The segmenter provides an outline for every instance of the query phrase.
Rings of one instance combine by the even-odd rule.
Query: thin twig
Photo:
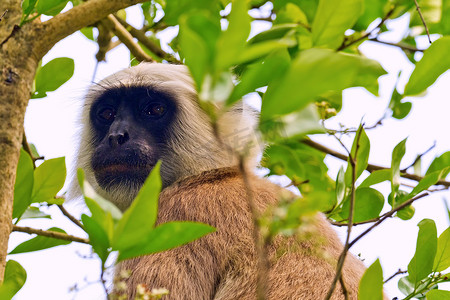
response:
[[[10,10],[6,9],[5,10],[1,16],[0,17],[0,23],[2,20],[8,12]]]
[[[426,150],[426,151],[421,154],[419,154],[413,162],[407,167],[402,170],[399,171],[402,172],[404,173],[408,171],[407,170],[415,165],[422,157],[428,153],[433,149],[434,149],[436,145],[436,141],[434,141],[433,145]]]
[[[85,230],[83,225],[82,225],[80,221],[70,214],[63,206],[64,205],[57,205],[61,212],[68,218],[76,225],[82,229]]]
[[[78,237],[63,233],[52,231],[37,229],[29,227],[25,227],[14,225],[12,231],[19,232],[21,232],[31,234],[36,234],[40,236],[44,236],[46,237],[53,238],[70,241],[87,244],[90,244],[90,241],[87,239]]]
[[[119,22],[113,15],[109,15],[102,21],[105,26],[107,26],[119,39],[130,51],[136,58],[139,62],[140,61],[154,62],[153,58],[146,54],[138,44],[134,42],[133,37]]]
[[[339,159],[346,161],[348,160],[348,156],[336,151],[326,147],[309,139],[305,139],[301,142],[315,149],[325,153],[333,156]],[[418,175],[407,173],[401,173],[400,175],[401,177],[416,181],[418,182],[423,179],[423,177]],[[366,168],[367,171],[371,172],[379,170],[381,170],[390,169],[388,168],[372,164],[368,164]],[[440,180],[434,185],[442,185],[446,187],[450,187],[450,181]]]
[[[328,292],[325,298],[327,300],[331,299],[331,297],[335,289],[337,282],[342,278],[342,272],[344,264],[349,248],[350,238],[353,225],[354,207],[355,202],[356,182],[356,171],[357,157],[359,149],[359,143],[361,135],[362,130],[360,130],[355,138],[356,140],[355,152],[353,154],[349,153],[349,162],[351,166],[352,170],[350,202],[349,213],[347,228],[347,234],[345,243],[342,251],[339,257],[336,269],[336,273]],[[345,288],[341,288],[344,290]]]
[[[377,38],[371,38],[367,40],[382,44],[396,47],[406,50],[414,52],[424,52],[424,50],[423,49],[419,49],[415,47],[402,43],[393,43],[385,41],[380,40]]]
[[[430,193],[426,192],[422,194],[421,194],[406,201],[397,207],[393,209],[385,214],[379,220],[366,230],[355,238],[349,245],[349,249],[350,248],[358,241],[385,220],[390,217],[396,212],[400,210],[418,200],[424,197],[430,195],[428,194]]]
[[[398,275],[404,274],[408,272],[406,271],[404,271],[400,269],[398,269],[398,271],[392,275],[387,279],[383,282],[385,284],[392,279]]]
[[[347,44],[346,45],[344,41],[343,44],[336,50],[340,51],[348,47],[365,39],[369,37],[372,33],[381,28],[386,21],[387,21],[394,11],[395,10],[395,6],[392,6],[391,8],[376,27],[372,30],[366,33],[360,37],[356,39],[351,41]]]
[[[343,295],[345,300],[349,300],[349,296],[348,291],[345,284],[344,280],[342,276],[340,276],[339,282],[340,282],[342,290]]]
[[[32,160],[33,166],[33,168],[36,168],[36,163],[35,165],[36,160],[33,155],[30,145],[28,144],[26,136],[25,131],[23,133],[22,142],[22,146],[27,153],[28,153]]]
[[[417,0],[414,0],[416,8],[417,11],[423,24],[427,34],[428,40],[430,44],[432,43],[429,31],[425,21],[422,14],[418,3]]]

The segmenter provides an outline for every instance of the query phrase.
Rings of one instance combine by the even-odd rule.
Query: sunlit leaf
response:
[[[228,26],[226,31],[221,34],[217,42],[217,48],[215,60],[215,70],[224,70],[231,66],[234,62],[236,57],[240,55],[243,50],[250,31],[250,17],[248,14],[247,0],[234,0],[232,3],[232,8],[228,18]]]
[[[363,0],[343,0],[339,1],[331,0],[320,0],[318,8],[312,25],[312,29],[314,45],[318,47],[325,47],[335,49],[341,45],[344,39],[344,34],[346,30],[352,27],[359,18],[363,11]]]
[[[321,95],[333,91],[340,91],[349,87],[356,86],[363,86],[367,88],[373,89],[373,85],[377,85],[377,78],[385,73],[381,66],[376,62],[369,59],[354,55],[345,54],[325,49],[309,49],[302,52],[292,63],[288,71],[269,86],[263,100],[261,115],[262,120],[267,120],[274,116],[286,114],[301,109]]]
[[[35,92],[32,96],[32,98],[40,98],[45,97],[47,92],[55,91],[57,89],[71,78],[74,72],[75,65],[73,59],[65,57],[60,57],[52,60],[40,68],[37,72],[35,80],[36,84],[35,88]]]
[[[383,300],[383,279],[382,268],[378,258],[365,272],[360,282],[359,287],[358,296],[358,300]]]
[[[51,16],[55,16],[56,15],[62,11],[69,1],[70,0],[41,0],[37,2],[36,9],[39,14],[43,14]]]
[[[421,93],[424,91],[435,82],[437,78],[450,68],[450,57],[448,54],[450,51],[450,37],[443,37],[433,42],[425,52],[421,60],[417,64],[405,88],[404,95],[416,95]]]
[[[31,157],[21,148],[19,160],[16,173],[16,179],[14,189],[13,216],[13,218],[17,218],[21,216],[26,210],[28,206],[32,203],[32,193],[34,181],[33,164]]]
[[[103,263],[105,262],[109,255],[110,240],[107,233],[99,223],[91,217],[84,214],[81,217],[81,219],[85,229],[89,236],[90,242],[94,250],[99,256]]]
[[[25,269],[17,262],[13,260],[8,260],[6,263],[5,273],[2,285],[0,287],[0,299],[9,300],[21,289],[24,284],[26,280],[27,276]]]
[[[53,199],[56,195],[62,188],[64,184],[66,176],[66,172],[65,161],[64,157],[59,157],[61,158],[57,158],[44,161],[39,167],[37,167],[34,173],[34,183],[32,197],[32,202],[36,203],[44,202]]]
[[[66,245],[72,243],[70,241],[54,238],[43,236],[36,236],[36,237],[26,241],[20,244],[12,250],[9,254],[15,254],[24,253],[42,250],[50,248],[61,245]],[[53,227],[46,230],[50,231],[62,233],[66,233],[65,231],[59,228]]]
[[[369,158],[370,150],[370,141],[362,125],[361,125],[356,132],[352,147],[350,152],[352,156],[356,163],[356,174],[355,182],[367,167]],[[352,180],[352,166],[350,162],[350,157],[345,175],[345,181],[347,186],[351,186]]]
[[[436,226],[434,221],[429,219],[424,219],[418,224],[419,230],[416,247],[416,251],[413,258],[408,265],[409,281],[417,285],[421,280],[429,275],[432,271],[437,248],[437,233]]]
[[[378,217],[384,205],[385,200],[383,195],[378,191],[374,189],[366,187],[361,188],[357,188],[355,192],[354,214],[353,221],[356,222],[360,222],[369,220]],[[340,216],[345,220],[349,218],[350,198],[350,194],[343,204],[342,209]]]
[[[442,290],[432,290],[426,294],[426,299],[429,300],[450,300],[450,291]]]
[[[119,250],[119,254],[118,261],[142,255],[164,251],[187,243],[199,238],[207,234],[215,231],[215,228],[205,224],[192,222],[183,222],[173,221],[175,222],[170,222],[159,225],[140,241],[141,243],[132,247],[124,247],[124,249]]]
[[[397,144],[393,151],[392,155],[391,168],[392,175],[391,180],[391,185],[392,191],[394,194],[398,191],[400,183],[400,164],[402,159],[405,154],[406,150],[406,143],[407,139],[402,140],[399,144]]]
[[[449,227],[440,235],[438,239],[437,250],[435,258],[433,267],[433,271],[438,272],[439,272],[443,271],[449,267],[450,267],[450,227]]]
[[[51,219],[51,216],[41,211],[40,211],[38,207],[28,207],[21,217],[22,221],[23,219],[42,218],[46,218]]]
[[[144,240],[153,231],[157,216],[158,200],[162,185],[160,174],[160,162],[158,162],[153,169],[131,205],[125,212],[115,228],[114,237],[112,243],[113,248],[116,250],[122,250],[134,246]]]
[[[448,167],[450,167],[450,151],[448,151],[435,158],[432,162],[428,168],[426,173],[427,175],[436,171],[438,171]],[[443,174],[443,177],[446,177],[447,174]]]
[[[391,175],[392,173],[390,169],[383,169],[381,170],[377,170],[372,172],[359,186],[360,187],[369,187],[376,184],[386,181],[388,181],[391,179]]]

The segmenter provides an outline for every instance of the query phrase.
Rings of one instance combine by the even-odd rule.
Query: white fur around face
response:
[[[76,160],[76,167],[84,169],[87,180],[101,196],[112,201],[120,208],[125,209],[129,206],[139,190],[140,185],[128,186],[122,186],[118,185],[107,191],[101,188],[97,183],[90,163],[93,149],[93,134],[89,118],[89,113],[92,103],[103,93],[111,88],[124,87],[142,86],[168,93],[174,98],[177,106],[177,114],[171,126],[167,145],[162,157],[161,176],[165,187],[176,181],[208,170],[237,165],[237,154],[245,154],[249,168],[256,166],[256,158],[259,150],[254,130],[257,125],[257,115],[254,110],[241,104],[236,105],[220,116],[217,123],[219,139],[215,135],[209,118],[198,104],[198,96],[188,70],[185,66],[177,65],[143,63],[137,66],[123,70],[106,78],[96,85],[91,86],[86,96],[81,119],[82,128],[80,133],[79,150]],[[69,199],[79,195],[78,183],[74,174],[69,193]]]

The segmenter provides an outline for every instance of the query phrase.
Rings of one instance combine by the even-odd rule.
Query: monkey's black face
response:
[[[98,184],[106,190],[116,185],[129,185],[134,187],[142,185],[152,169],[164,151],[170,124],[174,118],[176,105],[170,95],[144,87],[122,87],[106,90],[93,104],[90,111],[90,119],[94,134],[94,152],[91,160],[91,164]]]

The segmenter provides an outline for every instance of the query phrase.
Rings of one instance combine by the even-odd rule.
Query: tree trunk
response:
[[[31,53],[32,43],[27,43],[27,37],[17,26],[21,17],[21,8],[20,1],[8,0],[2,0],[0,4],[0,16],[7,10],[0,22],[0,143],[0,283],[3,280],[9,235],[12,227],[12,218],[13,196],[16,170],[23,133],[23,126],[25,111],[30,95],[33,80],[39,59]]]
[[[56,16],[48,21],[41,23],[38,19],[19,27],[22,15],[21,0],[0,0],[0,283],[3,281],[9,235],[12,227],[12,218],[13,196],[16,170],[22,141],[24,117],[38,63],[45,54],[60,40],[85,26],[90,25],[121,9],[145,0],[91,0],[75,7],[67,12]]]

